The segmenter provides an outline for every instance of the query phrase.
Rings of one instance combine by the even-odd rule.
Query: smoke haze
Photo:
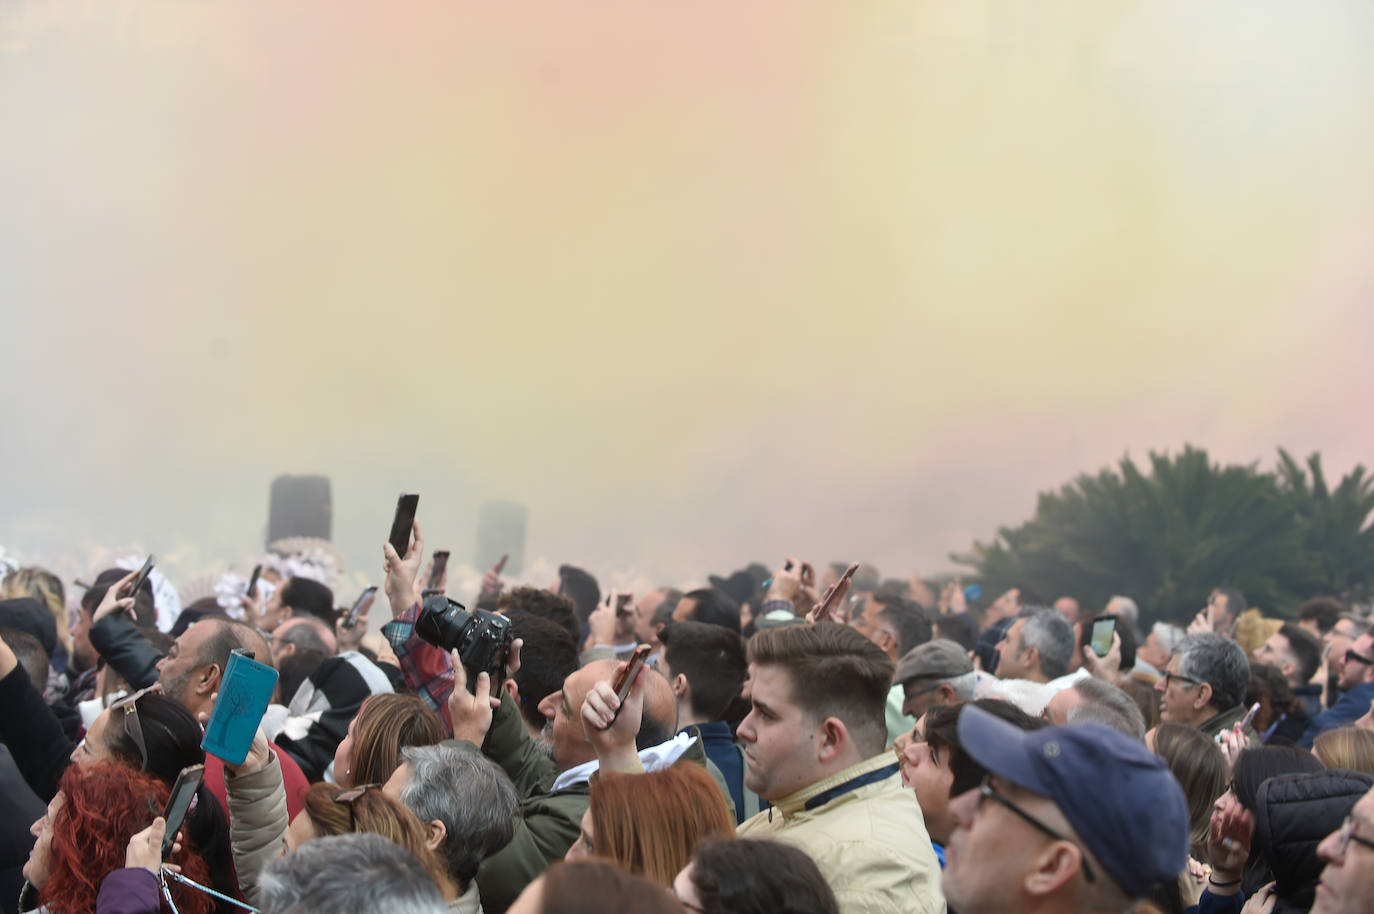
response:
[[[270,480],[279,473],[323,473],[333,480],[335,539],[353,571],[376,572],[397,491],[419,491],[428,544],[470,559],[478,503],[497,497],[529,506],[529,556],[685,584],[753,560],[870,558],[891,576],[948,569],[948,554],[1030,515],[1036,492],[1123,456],[1195,442],[1226,461],[1273,461],[1275,446],[1322,451],[1333,475],[1371,457],[1374,386],[1374,7],[1365,2],[901,2],[599,3],[9,2],[0,12],[0,307],[7,339],[0,382],[5,449],[0,544],[17,557],[78,571],[94,547],[137,543],[192,574],[261,549]]]

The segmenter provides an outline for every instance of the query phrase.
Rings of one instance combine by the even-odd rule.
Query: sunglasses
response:
[[[141,757],[141,770],[147,771],[149,757],[143,730],[137,714],[137,701],[147,694],[161,694],[162,688],[160,683],[155,683],[111,704],[110,709],[118,714],[122,712],[124,730],[138,749]]]
[[[1054,839],[1072,844],[1082,849],[1081,845],[1054,829],[996,790],[991,785],[991,776],[986,776],[980,785],[978,802],[979,808],[987,798],[999,803],[1042,832]],[[1083,852],[1081,859],[1083,872],[1086,881],[1092,884],[1095,880],[1092,868],[1088,862],[1086,852]]]
[[[1166,689],[1175,682],[1181,682],[1190,685],[1200,685],[1201,681],[1183,675],[1165,671],[1162,677]]]
[[[1374,664],[1374,659],[1360,654],[1353,649],[1348,649],[1345,655],[1345,662],[1356,661],[1363,664],[1368,665]]]
[[[348,805],[350,821],[350,832],[357,832],[357,826],[353,803],[365,795],[368,790],[383,786],[377,783],[370,783],[346,790],[334,796],[334,802]]]

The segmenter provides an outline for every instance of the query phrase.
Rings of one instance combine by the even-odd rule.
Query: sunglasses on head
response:
[[[148,694],[161,694],[162,688],[160,683],[155,683],[109,705],[111,710],[122,717],[124,730],[138,749],[141,757],[141,770],[147,771],[149,756],[143,730],[137,714],[137,701]]]

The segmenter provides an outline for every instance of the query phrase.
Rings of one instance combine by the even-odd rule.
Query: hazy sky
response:
[[[526,3],[155,2],[8,0],[0,9],[0,301],[6,341],[0,384],[5,451],[0,546],[49,563],[105,543],[176,553],[182,571],[239,560],[261,546],[270,478],[284,471],[332,476],[337,540],[352,565],[373,571],[398,490],[418,490],[431,544],[471,550],[476,503],[491,496],[523,501],[531,511],[529,554],[683,582],[757,558],[874,559],[889,574],[948,569],[947,553],[1030,515],[1036,492],[1119,458],[1196,442],[1223,459],[1272,463],[1275,446],[1322,451],[1334,472],[1374,458],[1374,367],[1374,8],[1367,0],[1291,2],[908,0]]]

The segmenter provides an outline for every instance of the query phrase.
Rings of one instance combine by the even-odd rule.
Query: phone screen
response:
[[[204,765],[193,765],[182,769],[170,795],[164,814],[166,829],[162,843],[162,857],[164,861],[174,845],[177,832],[181,829],[191,802],[203,778]]]
[[[1090,644],[1095,654],[1100,657],[1105,656],[1111,649],[1117,620],[1115,616],[1106,615],[1096,617],[1093,622]]]
[[[398,499],[397,505],[389,540],[392,546],[396,550],[398,557],[404,558],[410,542],[412,527],[418,505],[418,494],[402,494]]]
[[[443,578],[450,552],[446,550],[438,550],[433,553],[432,562],[432,570],[427,585],[427,589],[437,589]]]

